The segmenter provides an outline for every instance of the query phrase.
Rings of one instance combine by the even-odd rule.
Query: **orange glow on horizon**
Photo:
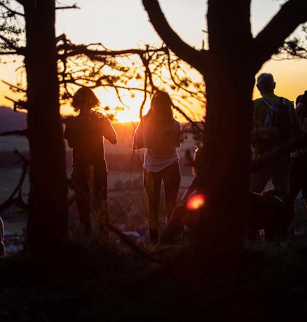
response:
[[[201,194],[197,194],[193,196],[188,200],[188,201],[186,206],[188,210],[197,210],[203,206],[205,205],[205,196]]]

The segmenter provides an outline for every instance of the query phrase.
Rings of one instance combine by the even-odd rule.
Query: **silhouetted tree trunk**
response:
[[[66,173],[65,152],[62,129],[62,125],[59,110],[59,87],[57,75],[57,57],[55,35],[55,0],[26,0],[22,2],[24,6],[26,27],[26,51],[25,62],[27,74],[28,120],[30,155],[31,155],[29,207],[30,211],[28,225],[28,247],[54,247],[67,235],[68,225],[68,214]]]
[[[143,4],[149,15],[150,20],[157,32],[169,48],[182,59],[198,70],[203,76],[206,84],[207,100],[205,132],[204,141],[205,154],[203,183],[206,197],[206,204],[203,216],[197,230],[195,247],[197,256],[208,265],[216,266],[222,263],[230,262],[234,259],[242,248],[242,240],[246,214],[248,210],[248,189],[250,162],[250,139],[252,115],[252,94],[255,75],[265,61],[269,59],[282,46],[285,39],[301,23],[307,21],[307,0],[290,0],[282,7],[280,11],[256,38],[252,38],[250,22],[250,0],[227,1],[223,0],[208,0],[208,17],[209,50],[196,50],[187,44],[171,29],[160,8],[157,0],[143,0]]]

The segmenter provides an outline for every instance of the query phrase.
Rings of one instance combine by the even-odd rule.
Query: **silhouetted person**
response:
[[[107,233],[108,214],[107,213],[107,167],[104,150],[104,138],[113,144],[117,144],[117,137],[114,129],[108,118],[99,113],[92,111],[91,109],[100,105],[99,101],[92,90],[84,87],[78,90],[74,95],[72,104],[76,111],[80,111],[78,116],[68,118],[64,134],[64,137],[68,142],[69,147],[73,148],[72,182],[76,193],[76,198],[80,219],[80,223],[84,225],[86,235],[92,233],[90,217],[91,209],[95,209],[99,228],[101,233]]]
[[[5,257],[5,253],[4,236],[4,226],[1,216],[0,217],[0,259]]]
[[[162,180],[164,184],[165,205],[168,222],[175,207],[181,178],[179,163],[179,157],[175,147],[180,147],[180,123],[173,118],[172,103],[168,93],[161,91],[156,91],[152,98],[150,110],[142,119],[135,133],[133,150],[146,148],[144,159],[144,185],[148,201],[149,212],[148,221],[149,235],[150,243],[153,245],[158,242],[160,210],[160,194]]]
[[[246,217],[247,230],[249,237],[256,238],[258,229],[265,229],[265,234],[266,238],[272,239],[276,237],[286,237],[293,217],[293,210],[292,201],[285,189],[281,188],[268,190],[261,194],[252,192],[249,193],[249,210]],[[161,244],[172,244],[181,242],[185,225],[189,230],[189,239],[193,238],[194,228],[200,224],[200,219],[203,214],[203,210],[206,203],[206,199],[203,190],[203,175],[204,153],[203,147],[195,150],[193,166],[194,177],[191,184],[182,197],[180,205],[176,207],[167,226],[160,239]]]
[[[160,240],[161,244],[172,244],[179,241],[184,231],[184,226],[188,226],[190,228],[195,224],[199,223],[200,214],[205,203],[204,195],[201,187],[202,187],[200,180],[200,172],[203,167],[204,152],[203,148],[197,148],[195,151],[194,156],[192,172],[194,175],[193,179],[190,185],[182,195],[180,205],[175,208],[171,217],[162,235]]]
[[[257,157],[271,149],[275,146],[281,144],[297,135],[301,134],[301,128],[296,114],[292,102],[287,99],[278,96],[274,94],[276,84],[272,75],[268,73],[261,73],[257,79],[257,87],[263,97],[253,101],[254,109],[254,129],[262,129],[267,128],[264,132],[268,138],[265,146],[256,143],[254,146],[253,157]],[[270,179],[271,179],[275,188],[283,188],[289,191],[289,180],[290,154],[276,162],[267,166],[256,173],[251,175],[250,186],[250,190],[256,192],[262,192]],[[266,125],[271,120],[276,120],[277,124],[273,127]],[[270,145],[270,139],[272,144]]]
[[[294,201],[301,190],[302,196],[305,207],[307,208],[307,146],[305,146],[291,154],[291,159],[290,182],[290,193]],[[296,100],[296,107],[297,113],[302,125],[304,133],[307,133],[307,90],[304,95],[298,96]]]

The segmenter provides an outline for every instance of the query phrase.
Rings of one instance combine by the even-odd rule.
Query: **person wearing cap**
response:
[[[269,105],[279,105],[282,99],[284,105],[285,104],[291,108],[293,121],[293,132],[295,137],[301,134],[302,130],[292,102],[289,100],[276,95],[274,91],[275,91],[276,84],[272,74],[268,73],[263,73],[258,76],[256,85],[262,97],[253,101],[253,124],[254,130],[262,129],[264,127],[265,121],[269,107]],[[283,188],[287,191],[289,191],[289,181],[290,159],[290,155],[287,155],[276,162],[267,166],[256,173],[251,175],[250,182],[250,191],[261,193],[264,190],[270,178],[275,188]],[[261,149],[260,145],[255,144],[253,151],[253,158],[258,157],[262,154],[270,151],[262,150]]]

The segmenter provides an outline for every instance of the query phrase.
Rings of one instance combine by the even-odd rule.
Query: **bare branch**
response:
[[[91,58],[95,57],[96,59],[100,56],[108,57],[116,57],[125,56],[133,54],[141,55],[143,54],[145,50],[141,49],[136,49],[114,50],[102,50],[90,49],[90,47],[94,44],[84,45],[74,45],[69,43],[65,43],[65,44],[58,45],[57,48],[59,52],[63,50],[66,50],[65,54],[59,54],[58,56],[60,60],[63,56],[66,58],[83,54]],[[148,49],[149,52],[166,52],[167,50],[168,49],[164,46],[161,47],[156,49]]]
[[[16,101],[6,96],[4,97],[8,100],[9,100],[14,103],[14,111],[17,111],[17,109],[23,109],[27,110],[28,109],[27,102],[19,100],[20,101]]]
[[[78,4],[74,4],[71,6],[62,6],[54,8],[57,10],[61,10],[74,9],[82,9],[76,5]]]
[[[25,47],[18,47],[11,41],[7,38],[1,35],[0,34],[0,39],[4,41],[9,47],[11,50],[15,50],[14,54],[23,55],[24,55],[26,50]]]
[[[5,56],[10,55],[21,55],[16,51],[10,51],[6,52],[0,52],[0,55],[7,55]]]
[[[7,82],[3,80],[1,80],[3,83],[11,88],[15,89],[17,92],[22,93],[26,93],[26,90],[21,88],[17,86]]]
[[[27,136],[28,134],[28,133],[27,129],[23,130],[17,130],[4,132],[0,132],[0,136],[15,136],[13,135],[22,136]]]
[[[270,59],[272,55],[278,53],[279,49],[283,46],[285,39],[301,24],[307,21],[307,0],[290,0],[282,6],[280,10],[264,29],[258,34],[254,41],[254,56],[255,60],[258,64],[257,68],[260,68],[264,62]]]
[[[23,156],[20,153],[17,149],[15,149],[15,153],[19,156],[20,156],[21,160],[24,162],[23,169],[21,176],[17,185],[10,196],[9,197],[9,198],[0,205],[0,212],[8,208],[9,207],[13,204],[20,200],[22,186],[26,177],[27,172],[29,167],[29,161]],[[15,196],[18,192],[19,193],[19,197],[15,198]]]
[[[192,120],[192,119],[187,116],[188,115],[181,110],[183,109],[181,109],[177,106],[172,103],[173,108],[179,112],[191,125],[194,129],[202,133],[204,132],[203,129],[200,128],[198,124],[199,123]]]
[[[109,224],[108,225],[109,230],[118,235],[124,243],[128,246],[134,251],[142,257],[148,261],[167,266],[171,264],[171,261],[164,260],[160,258],[154,257],[152,254],[148,253],[141,248],[136,244],[128,237],[121,231],[113,226]]]
[[[4,8],[9,11],[11,17],[12,16],[16,15],[24,17],[24,14],[20,12],[18,12],[10,8],[3,3],[0,3],[0,6]]]
[[[147,12],[149,16],[150,21],[158,34],[165,43],[176,55],[201,72],[204,70],[204,66],[206,54],[206,51],[199,51],[193,48],[183,41],[178,35],[170,26],[167,21],[161,9],[157,0],[142,0],[144,7]]]

